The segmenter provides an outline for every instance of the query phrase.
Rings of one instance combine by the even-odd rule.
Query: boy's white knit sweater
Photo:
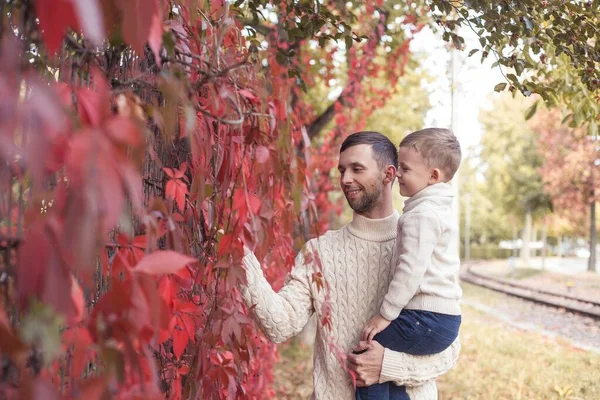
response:
[[[352,222],[339,230],[328,232],[324,235],[308,242],[305,249],[314,249],[320,258],[324,279],[330,290],[318,289],[313,279],[314,263],[301,252],[296,259],[295,266],[286,281],[286,285],[276,294],[264,277],[259,262],[253,254],[245,255],[243,262],[247,271],[247,284],[241,290],[248,307],[254,306],[253,311],[261,329],[269,339],[275,342],[281,342],[299,333],[313,312],[320,316],[327,292],[329,296],[331,328],[324,327],[318,317],[317,335],[314,348],[313,399],[351,400],[356,397],[350,376],[342,367],[329,345],[332,341],[345,354],[351,351],[352,346],[359,342],[360,334],[367,321],[379,311],[384,297],[394,273],[393,257],[398,215],[396,211],[388,217],[374,220],[355,214]],[[450,369],[456,362],[460,348],[458,339],[450,348],[441,353],[430,356],[412,356],[385,349],[380,382],[392,381],[407,386],[412,400],[428,400],[437,399],[437,391],[433,380]]]
[[[425,188],[406,200],[402,216],[398,219],[396,250],[395,272],[380,310],[381,315],[388,320],[395,320],[403,309],[422,310],[453,315],[461,315],[459,303],[462,291],[457,281],[460,267],[459,255],[452,242],[457,239],[458,229],[455,217],[452,211],[452,205],[454,194],[452,186],[447,183],[438,183]]]

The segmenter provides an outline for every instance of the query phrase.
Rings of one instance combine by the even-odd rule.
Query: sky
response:
[[[493,89],[496,84],[505,81],[499,69],[490,67],[495,60],[491,55],[482,64],[480,51],[471,57],[467,57],[471,49],[480,48],[477,36],[469,30],[464,30],[457,32],[465,38],[466,45],[465,50],[456,52],[455,99],[455,126],[451,126],[452,114],[451,82],[449,70],[451,55],[448,44],[442,40],[441,35],[434,32],[428,28],[424,28],[415,37],[411,43],[411,51],[421,54],[424,58],[422,66],[434,80],[424,87],[430,93],[429,97],[432,107],[426,116],[425,127],[440,127],[452,129],[457,137],[461,145],[463,160],[468,156],[478,154],[474,150],[479,143],[483,132],[479,117],[481,110],[489,109],[493,96],[497,96]],[[453,206],[456,220],[460,220],[460,193],[458,183],[460,179],[457,174],[452,181],[455,194]],[[451,245],[458,251],[460,233]],[[458,227],[461,232],[463,227]]]
[[[476,35],[469,30],[458,32],[465,37],[466,45],[466,50],[457,53],[457,69],[455,90],[456,122],[454,129],[462,148],[464,157],[470,153],[469,149],[478,144],[482,133],[482,127],[479,121],[480,108],[489,106],[494,86],[504,80],[498,68],[491,68],[491,64],[495,61],[491,55],[482,65],[480,51],[471,57],[467,57],[469,50],[480,47]],[[411,50],[424,56],[423,68],[436,80],[425,86],[430,93],[430,100],[432,107],[426,117],[425,125],[451,128],[451,86],[449,77],[450,53],[447,43],[442,40],[441,35],[434,33],[430,28],[426,28],[417,34],[411,43]]]

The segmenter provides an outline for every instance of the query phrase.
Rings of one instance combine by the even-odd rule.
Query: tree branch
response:
[[[308,136],[310,140],[319,135],[324,128],[333,118],[335,114],[335,107],[338,102],[343,106],[345,104],[346,96],[351,93],[353,93],[354,88],[348,91],[348,86],[346,86],[339,97],[331,104],[326,108],[324,112],[320,115],[311,123],[307,127]],[[383,26],[384,28],[383,33],[385,29],[389,15],[389,13],[381,9],[379,11],[384,16],[377,26]],[[373,32],[373,36],[368,41],[374,41],[377,45],[381,40],[381,35],[376,27]],[[373,60],[369,60],[369,62],[373,62]]]
[[[307,126],[307,130],[308,136],[310,140],[319,135],[320,133],[325,127],[333,118],[335,114],[335,107],[338,102],[344,105],[344,98],[341,94],[336,100],[327,107],[323,113],[322,113],[314,120]]]
[[[264,25],[258,24],[254,24],[251,20],[247,19],[240,19],[240,22],[245,26],[251,27],[253,29],[257,32],[265,36],[269,35],[271,33],[275,30],[275,28]]]

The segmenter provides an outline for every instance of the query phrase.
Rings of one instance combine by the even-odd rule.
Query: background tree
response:
[[[596,209],[595,205],[598,199],[598,147],[597,136],[588,136],[586,130],[581,128],[569,128],[562,123],[564,113],[559,109],[541,109],[530,122],[530,126],[534,129],[538,136],[539,149],[543,160],[540,170],[545,190],[551,197],[557,213],[567,213],[573,221],[584,220],[583,216],[587,214],[588,218],[590,255],[588,265],[588,271],[596,271]]]
[[[457,27],[474,31],[479,37],[480,48],[472,49],[469,54],[479,56],[483,59],[493,57],[504,75],[507,82],[496,85],[496,90],[520,91],[525,97],[537,92],[549,105],[564,104],[572,114],[575,125],[580,126],[586,121],[591,134],[597,133],[598,100],[594,95],[600,86],[600,70],[597,65],[600,60],[599,30],[597,30],[599,1],[564,2],[559,0],[537,1],[532,0],[518,1],[492,1],[478,0],[466,2],[457,2],[445,0],[433,0],[432,5],[433,15],[438,25],[445,29],[444,38],[455,43],[457,48],[463,47],[464,41],[458,34]]]
[[[549,211],[550,205],[549,198],[543,190],[543,182],[539,172],[541,161],[538,151],[538,143],[535,134],[527,125],[523,111],[529,103],[523,96],[512,99],[508,96],[502,96],[493,101],[491,110],[481,112],[480,118],[484,126],[484,133],[481,140],[481,156],[484,178],[489,184],[487,191],[489,198],[493,200],[495,206],[501,208],[505,216],[511,216],[524,221],[522,233],[523,245],[521,251],[521,257],[527,262],[530,255],[529,245],[533,227],[533,219],[540,216]]]
[[[470,208],[471,212],[470,223],[470,240],[472,244],[485,246],[489,245],[495,247],[499,241],[511,239],[513,235],[513,224],[504,212],[504,208],[498,205],[490,193],[502,193],[503,188],[490,189],[492,185],[502,184],[498,180],[490,181],[485,178],[482,166],[485,161],[480,159],[476,155],[464,159],[460,169],[460,184],[461,202],[460,206],[461,214],[461,230],[464,240],[465,214],[469,208],[466,203],[469,195],[471,204]]]

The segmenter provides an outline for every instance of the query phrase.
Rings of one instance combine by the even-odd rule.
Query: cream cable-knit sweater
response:
[[[394,213],[388,217],[376,220],[355,214],[351,223],[336,231],[330,231],[322,236],[307,243],[306,248],[317,250],[321,261],[324,278],[328,282],[331,308],[331,330],[321,325],[319,317],[314,352],[314,392],[313,399],[349,400],[354,399],[355,393],[350,376],[343,368],[328,345],[331,340],[346,354],[359,342],[360,333],[368,320],[378,312],[394,272],[393,259],[398,213]],[[318,290],[313,278],[314,266],[309,262],[305,262],[305,255],[311,251],[302,251],[296,258],[295,266],[280,291],[276,294],[264,277],[259,262],[251,252],[243,260],[247,273],[247,285],[241,290],[248,307],[255,306],[253,311],[261,329],[270,340],[279,343],[299,333],[314,312],[320,315],[325,296],[325,289]],[[408,392],[412,400],[429,400],[438,399],[434,379],[449,370],[456,362],[460,348],[458,339],[450,348],[441,353],[430,356],[413,356],[385,349],[380,382],[393,381],[398,384],[410,386]]]

